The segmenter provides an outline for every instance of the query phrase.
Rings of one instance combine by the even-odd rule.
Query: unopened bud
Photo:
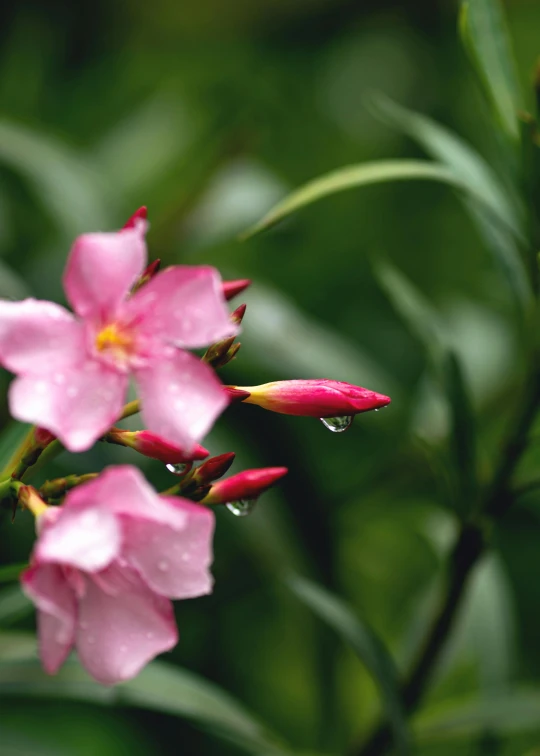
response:
[[[142,206],[127,220],[122,229],[128,229],[135,228],[139,221],[146,221],[147,217],[147,210],[146,206]]]
[[[132,432],[113,427],[103,438],[106,442],[132,448],[147,457],[159,460],[167,464],[179,464],[204,459],[209,456],[209,451],[197,444],[188,452],[172,444],[156,434],[145,430]]]
[[[201,501],[205,504],[225,504],[236,501],[256,499],[289,471],[284,467],[266,468],[247,470],[212,485],[206,497]]]
[[[232,386],[224,385],[223,387],[229,397],[229,403],[245,401],[250,395],[249,391]]]
[[[217,367],[222,361],[233,344],[235,340],[235,336],[233,336],[211,345],[207,350],[202,359],[207,363],[213,367]]]
[[[247,306],[246,304],[242,304],[238,307],[231,313],[230,318],[232,322],[239,325],[242,321],[244,317],[246,310]]]
[[[227,387],[227,391],[242,391],[248,394],[242,401],[260,406],[266,409],[283,414],[328,418],[350,416],[371,410],[376,410],[389,404],[391,400],[386,396],[361,387],[338,381],[327,379],[313,379],[311,380],[293,380],[272,382],[257,386],[243,387]]]
[[[151,280],[158,272],[160,268],[161,264],[161,260],[158,258],[149,264],[138,280],[134,285],[132,290],[132,294],[134,293],[143,286]]]
[[[226,281],[222,282],[222,286],[223,294],[226,300],[230,300],[241,293],[251,285],[251,280],[247,279],[238,279],[240,280]]]
[[[234,452],[229,452],[209,459],[200,465],[195,471],[192,479],[201,485],[212,482],[222,477],[230,468],[236,456]]]

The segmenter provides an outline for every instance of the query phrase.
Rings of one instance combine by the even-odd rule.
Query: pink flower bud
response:
[[[320,418],[352,416],[356,414],[380,408],[390,403],[390,397],[340,381],[321,379],[302,380],[276,381],[253,387],[227,387],[228,393],[242,391],[250,394],[241,400],[247,403],[256,404],[266,409],[279,413],[300,416],[308,416]]]
[[[177,464],[204,459],[209,456],[209,451],[197,443],[188,454],[179,447],[170,443],[156,434],[147,430],[132,432],[114,428],[105,435],[105,440],[112,443],[132,448],[147,457],[159,460],[167,464]]]
[[[241,401],[245,401],[251,394],[246,390],[235,387],[229,386],[223,386],[224,389],[229,398],[230,404]]]
[[[226,281],[222,282],[222,286],[223,294],[226,300],[230,300],[242,292],[251,285],[251,280],[247,279],[238,279],[240,280]]]
[[[158,258],[148,265],[138,280],[133,287],[132,294],[139,290],[142,286],[148,283],[159,271],[161,264],[161,259]]]
[[[123,227],[125,229],[135,228],[138,221],[141,220],[146,221],[147,217],[147,210],[146,206],[142,206],[127,220]]]
[[[199,466],[195,471],[193,476],[196,480],[198,484],[204,484],[209,483],[223,476],[231,466],[236,456],[234,452],[229,452],[209,459]]]
[[[230,316],[233,323],[239,325],[242,321],[244,317],[246,310],[247,306],[246,304],[242,304],[233,311]]]
[[[251,500],[255,499],[287,473],[288,469],[284,467],[273,467],[269,468],[253,469],[244,471],[224,480],[219,481],[213,485],[206,497],[201,501],[205,504],[223,504],[243,500]]]

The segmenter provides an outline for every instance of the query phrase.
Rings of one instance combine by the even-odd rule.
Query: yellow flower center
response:
[[[133,345],[133,340],[131,334],[120,328],[115,324],[109,324],[102,329],[97,335],[95,339],[95,344],[98,352],[110,352],[115,356],[121,358],[125,358],[130,351]]]

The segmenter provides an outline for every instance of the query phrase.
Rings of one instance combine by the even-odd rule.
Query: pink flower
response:
[[[206,504],[224,504],[241,500],[252,500],[258,497],[288,472],[287,467],[271,467],[246,470],[230,477],[213,484],[203,501]]]
[[[272,411],[290,415],[318,417],[316,418],[350,416],[385,406],[391,402],[389,397],[370,390],[343,382],[327,379],[313,379],[309,380],[289,380],[272,382],[257,386],[241,387],[226,387],[231,393],[231,398],[258,405]],[[242,398],[238,392],[247,392],[249,396]]]
[[[165,463],[174,464],[190,462],[207,458],[210,452],[199,444],[195,444],[188,454],[181,448],[170,443],[156,434],[146,430],[138,431],[129,431],[118,428],[112,428],[104,437],[107,442],[132,448],[148,458],[156,459]]]
[[[39,537],[34,549],[30,566],[21,577],[23,589],[37,607],[40,658],[47,673],[56,673],[74,646],[83,665],[94,678],[103,684],[113,684],[133,677],[156,655],[170,649],[177,643],[178,637],[170,598],[183,599],[211,593],[212,579],[208,569],[212,559],[213,513],[204,507],[177,497],[158,496],[138,470],[129,466],[108,468],[100,477],[71,491],[60,508],[50,508],[38,518]]]
[[[11,384],[9,397],[11,414],[17,419],[36,424],[53,432],[70,451],[81,451],[90,447],[119,417],[124,402],[130,374],[135,378],[142,401],[142,411],[148,429],[188,450],[205,435],[229,401],[213,370],[185,350],[205,346],[237,333],[238,327],[230,321],[219,275],[214,268],[205,266],[173,266],[159,273],[130,297],[130,290],[139,279],[146,266],[145,221],[137,212],[120,232],[85,234],[75,241],[64,273],[64,288],[75,315],[55,303],[30,299],[19,302],[0,301],[0,364],[20,376]]]

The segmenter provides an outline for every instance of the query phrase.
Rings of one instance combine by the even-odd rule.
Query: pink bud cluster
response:
[[[241,345],[235,340],[247,309],[243,304],[229,314],[227,302],[250,286],[249,279],[222,281],[216,269],[208,266],[171,266],[160,271],[160,260],[148,263],[145,237],[148,228],[146,208],[141,208],[116,233],[90,233],[77,238],[70,252],[63,279],[65,294],[73,312],[51,302],[28,299],[18,302],[0,300],[0,364],[16,375],[8,393],[12,417],[35,425],[0,480],[0,498],[30,510],[35,515],[38,536],[21,586],[37,607],[39,648],[45,670],[54,674],[73,648],[93,678],[108,685],[133,677],[150,659],[176,645],[177,633],[171,601],[210,594],[215,508],[224,505],[240,515],[239,502],[253,502],[287,473],[286,466],[246,470],[223,479],[236,457],[233,452],[214,456],[200,444],[216,419],[231,402],[253,404],[281,414],[337,419],[384,407],[391,399],[381,394],[334,380],[288,380],[247,387],[223,386],[215,372],[237,355]],[[25,482],[42,458],[64,447],[73,452],[85,451],[97,442],[116,444],[168,465],[172,486],[159,495],[133,465],[111,467],[100,473],[73,474],[45,482],[38,491]],[[146,429],[132,431],[118,426],[118,421],[140,410]],[[135,382],[139,399],[124,406],[130,378]],[[202,358],[191,350],[207,348]]]

